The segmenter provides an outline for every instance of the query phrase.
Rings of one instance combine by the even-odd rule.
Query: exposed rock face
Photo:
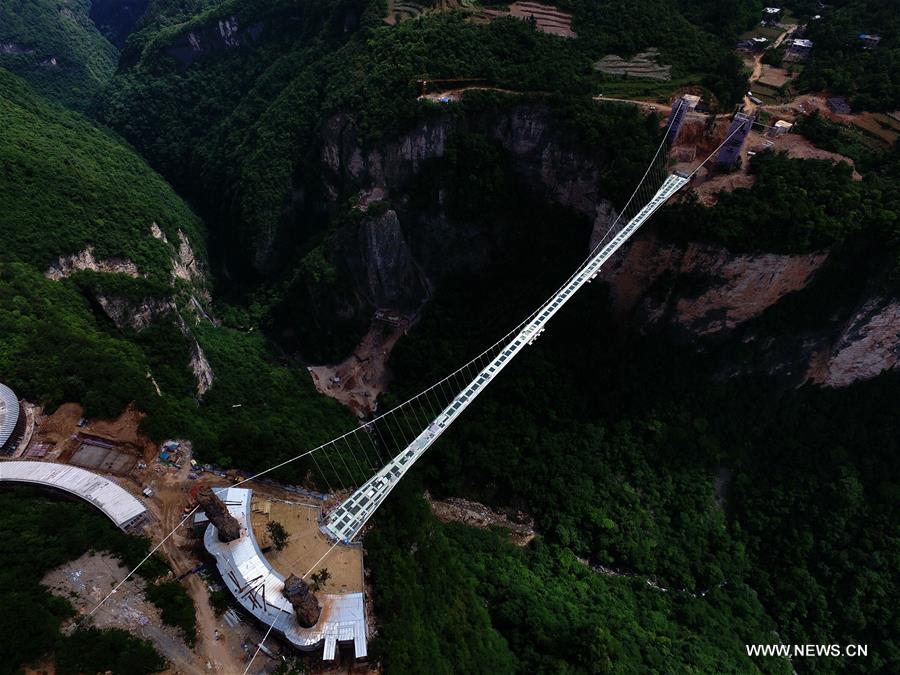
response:
[[[443,209],[443,196],[438,196],[438,208],[423,211],[410,203],[410,183],[431,160],[446,156],[449,140],[459,131],[483,133],[511,154],[517,178],[537,194],[546,195],[546,199],[574,209],[601,226],[608,223],[613,210],[601,197],[602,182],[595,158],[584,152],[574,139],[565,140],[553,131],[550,111],[545,105],[519,104],[500,114],[472,114],[467,119],[445,113],[417,123],[411,130],[392,141],[370,146],[360,142],[347,115],[334,115],[322,128],[319,155],[320,174],[306,180],[321,181],[324,203],[308,204],[301,175],[296,180],[292,209],[328,210],[352,200],[365,213],[376,201],[388,201],[392,207],[385,212],[379,210],[364,218],[359,226],[342,228],[328,245],[325,256],[336,270],[341,285],[313,284],[299,293],[305,308],[302,315],[309,326],[314,324],[318,342],[332,341],[330,336],[354,326],[361,332],[377,309],[417,311],[448,276],[482,272],[506,246],[510,232],[498,224],[454,222]],[[254,231],[252,261],[259,273],[273,269],[279,231]],[[343,327],[337,329],[330,317],[339,317]],[[297,214],[288,214],[284,218],[285,228]]]
[[[96,295],[96,301],[119,330],[129,330],[140,332],[156,321],[167,318],[171,319],[188,341],[190,353],[188,365],[196,380],[198,398],[202,398],[212,385],[214,378],[214,373],[202,348],[191,330],[182,317],[174,301],[168,298],[147,298],[137,301],[124,297],[116,296]]]
[[[95,258],[93,246],[90,246],[80,252],[59,257],[45,272],[45,276],[53,280],[58,280],[70,276],[73,272],[87,270],[99,272],[124,274],[134,278],[139,277],[138,268],[134,263],[128,260],[114,258],[106,260],[99,260]]]
[[[33,54],[34,50],[12,41],[2,41],[0,44],[0,54],[12,55]]]
[[[236,16],[229,16],[185,32],[179,35],[171,46],[166,49],[167,54],[177,59],[184,65],[189,65],[201,54],[219,50],[235,48],[256,43],[265,29],[261,23],[255,23],[248,26],[242,25]]]
[[[522,104],[513,107],[505,113],[468,121],[471,129],[483,132],[510,152],[516,160],[516,170],[534,189],[547,194],[550,199],[593,218],[602,202],[599,170],[593,158],[578,147],[563,141],[551,128],[550,110],[542,105]],[[466,122],[454,116],[445,115],[419,123],[410,131],[394,141],[375,148],[363,147],[349,130],[349,116],[336,114],[324,125],[320,153],[327,193],[333,201],[349,194],[379,189],[381,195],[400,189],[419,172],[428,159],[444,157],[450,137]]]
[[[202,283],[205,279],[205,275],[203,270],[195,255],[192,247],[188,238],[180,228],[178,232],[179,244],[176,252],[173,258],[173,276],[177,279],[181,279],[193,283]]]
[[[306,582],[292,573],[285,581],[282,593],[291,603],[294,608],[299,624],[306,628],[314,626],[318,621],[321,612],[321,608],[315,596]]]
[[[426,295],[426,289],[402,230],[395,210],[389,210],[379,217],[366,219],[360,227],[358,238],[364,264],[359,268],[364,276],[360,281],[367,300],[373,307],[394,307],[398,308],[417,307]]]
[[[211,523],[217,528],[220,541],[227,543],[239,539],[241,535],[241,528],[239,523],[228,511],[225,505],[211,489],[204,489],[198,495],[198,503]]]
[[[197,397],[202,398],[212,385],[214,380],[214,374],[205,354],[201,347],[195,338],[191,334],[191,354],[189,364],[191,370],[195,377],[197,385]]]
[[[140,300],[125,297],[96,294],[95,301],[119,330],[140,332],[157,320],[170,318],[188,341],[190,352],[188,366],[194,375],[197,383],[197,397],[202,398],[211,386],[214,378],[213,372],[205,354],[172,298],[147,297]],[[206,271],[195,255],[189,240],[182,230],[178,230],[178,247],[169,243],[165,233],[156,223],[150,223],[150,233],[153,238],[167,245],[171,251],[172,281],[178,280],[187,281],[195,287],[196,293],[192,298],[191,310],[198,312],[211,321],[196,299],[197,295],[208,299],[208,293],[203,286],[206,281]],[[129,260],[114,258],[98,261],[92,246],[80,252],[59,257],[45,272],[45,276],[53,280],[63,279],[78,271],[90,270],[96,272],[126,275],[133,278],[141,277],[136,265]]]
[[[723,376],[760,371],[785,378],[797,385],[807,382],[836,387],[847,386],[897,367],[900,362],[900,299],[868,295],[863,287],[859,307],[835,307],[827,322],[815,327],[797,328],[775,335],[752,322],[795,291],[815,292],[816,273],[827,263],[827,251],[805,255],[735,254],[720,246],[696,243],[678,245],[662,241],[650,231],[640,235],[601,272],[610,286],[611,302],[619,323],[644,333],[656,333],[704,350],[733,336],[757,354],[752,364],[733,363],[723,366]]]
[[[619,317],[637,324],[642,331],[673,327],[682,338],[728,333],[737,326],[760,315],[787,294],[804,288],[827,257],[827,251],[805,255],[753,254],[736,255],[721,246],[693,243],[684,247],[663,243],[655,236],[644,234],[632,243],[602,274],[610,284],[614,310]]]
[[[96,299],[98,303],[107,315],[120,330],[128,329],[139,332],[158,319],[177,311],[174,303],[170,299],[146,298],[138,303],[126,298],[113,296],[98,295]]]
[[[419,308],[448,275],[482,271],[502,245],[504,233],[451,220],[438,202],[438,209],[420,213],[411,204],[409,185],[431,159],[444,157],[456,131],[484,134],[509,152],[517,178],[537,195],[578,212],[593,222],[592,248],[618,216],[611,204],[602,198],[605,188],[597,159],[556,131],[546,106],[524,102],[499,112],[434,115],[394,140],[370,147],[359,141],[347,115],[335,115],[322,128],[319,158],[325,203],[314,208],[327,209],[354,199],[364,212],[376,201],[390,201],[390,211],[364,219],[358,229],[343,232],[331,245],[326,255],[348,287],[306,288],[307,307],[303,317],[322,316],[322,299],[346,325],[366,325],[377,308]],[[610,285],[614,310],[620,321],[644,333],[657,332],[701,349],[733,339],[751,342],[763,355],[754,364],[733,364],[735,372],[766,372],[800,380],[808,370],[813,381],[840,386],[895,366],[898,341],[890,325],[895,321],[893,304],[875,300],[876,309],[861,309],[856,319],[835,321],[818,332],[804,329],[772,339],[755,332],[754,321],[791,294],[809,288],[830,255],[826,250],[803,255],[736,254],[720,246],[698,243],[673,245],[652,234],[652,227],[644,231],[602,272]],[[259,270],[269,269],[278,232],[258,232],[255,246]],[[322,326],[323,336],[341,332],[332,327]]]
[[[165,234],[156,222],[152,222],[150,226],[151,237],[152,236],[156,239],[161,241],[164,243],[168,243],[168,240]]]
[[[833,345],[827,347],[813,359],[808,376],[813,382],[835,387],[846,386],[854,382],[874,377],[886,370],[896,368],[900,359],[900,300],[875,297],[864,303],[855,313]]]

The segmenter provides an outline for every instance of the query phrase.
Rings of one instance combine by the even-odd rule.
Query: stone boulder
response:
[[[211,523],[217,528],[220,541],[227,543],[239,539],[241,535],[241,528],[239,523],[228,511],[226,506],[212,490],[208,489],[201,491],[198,495],[198,503]]]
[[[321,609],[317,599],[306,582],[292,573],[285,581],[282,595],[291,602],[300,625],[307,628],[314,626],[320,617]]]

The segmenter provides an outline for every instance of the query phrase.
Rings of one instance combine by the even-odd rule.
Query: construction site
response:
[[[370,620],[366,594],[362,546],[335,546],[319,529],[326,495],[269,481],[247,483],[241,488],[230,487],[244,476],[195,462],[190,442],[172,439],[156,445],[140,432],[141,413],[131,407],[114,420],[86,419],[77,403],[63,404],[50,415],[23,402],[21,422],[4,417],[16,434],[0,467],[0,487],[13,490],[17,484],[35,486],[54,494],[87,501],[121,529],[162,543],[159,550],[171,570],[169,578],[181,582],[194,604],[197,621],[196,643],[190,644],[178,629],[163,622],[160,610],[144,596],[146,582],[109,554],[91,552],[50,572],[42,583],[74,605],[77,615],[68,623],[71,627],[103,602],[90,621],[100,628],[119,627],[151,642],[169,663],[171,673],[240,673],[256,654],[256,669],[270,670],[285,659],[303,658],[315,672],[365,672]],[[228,548],[220,543],[200,506],[198,496],[213,491],[232,491],[247,498],[236,507],[232,498],[225,502],[241,520],[237,541]],[[303,586],[318,609],[315,621],[303,628],[296,623],[291,600],[282,593],[290,579],[295,587]],[[273,632],[260,649],[271,620],[252,591],[263,579],[243,576],[253,569],[260,569],[269,587],[263,606],[271,613],[276,606],[284,621],[296,630]],[[184,521],[193,508],[198,516]],[[16,402],[12,392],[3,400]],[[104,601],[112,588],[117,592]]]

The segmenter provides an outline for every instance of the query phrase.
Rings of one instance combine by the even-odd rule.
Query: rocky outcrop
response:
[[[379,216],[366,218],[359,228],[358,243],[363,263],[357,268],[361,275],[359,283],[368,302],[374,307],[413,308],[419,305],[428,293],[404,236],[397,214],[393,209]]]
[[[376,189],[382,196],[403,189],[430,159],[444,157],[450,137],[459,129],[477,129],[505,148],[515,159],[516,172],[535,190],[547,194],[549,200],[571,208],[592,219],[609,204],[602,198],[602,183],[595,159],[576,144],[563,139],[553,128],[550,109],[544,105],[523,103],[512,107],[505,113],[464,120],[457,116],[443,115],[422,122],[392,142],[371,148],[364,147],[352,131],[349,115],[335,115],[323,127],[320,156],[327,195],[334,201],[351,193],[366,193]]]
[[[682,246],[664,243],[653,235],[643,234],[626,249],[601,273],[610,285],[613,310],[621,321],[627,321],[645,333],[659,328],[683,338],[728,334],[736,327],[760,315],[787,294],[805,288],[827,257],[827,251],[804,255],[752,254],[734,254],[721,246],[697,243]]]
[[[513,159],[515,174],[532,192],[581,213],[601,227],[615,214],[602,197],[602,180],[594,158],[580,147],[576,139],[564,139],[554,131],[549,108],[542,104],[521,103],[500,113],[460,115],[438,114],[424,120],[394,140],[371,145],[360,142],[349,115],[335,115],[324,124],[320,140],[318,172],[314,177],[297,176],[293,194],[300,195],[290,206],[297,212],[284,215],[284,233],[302,208],[309,212],[341,209],[349,202],[366,215],[338,229],[328,241],[323,256],[336,272],[337,283],[303,280],[304,287],[296,289],[298,311],[288,310],[292,318],[283,333],[290,333],[303,316],[305,343],[333,341],[332,336],[353,326],[362,332],[377,309],[416,311],[448,277],[484,272],[515,235],[501,223],[456,222],[445,212],[443,194],[429,207],[411,201],[412,184],[431,161],[445,156],[453,135],[460,131],[482,133],[507,150]],[[261,229],[253,233],[252,260],[259,273],[277,268],[271,256],[277,255],[279,231]],[[322,194],[325,203],[308,204],[309,194]],[[307,181],[321,182],[322,190],[302,189]],[[328,359],[339,362],[347,354],[329,354]]]
[[[816,293],[818,274],[829,260],[827,251],[797,256],[765,253],[736,254],[718,245],[698,243],[676,244],[662,240],[650,231],[639,234],[601,273],[609,285],[612,308],[619,325],[647,334],[652,333],[705,351],[722,344],[722,377],[760,372],[781,377],[798,386],[806,382],[835,387],[847,386],[897,367],[900,362],[900,300],[875,294],[863,284],[858,288],[859,306],[835,305],[816,324],[792,325],[781,318],[778,331],[753,322],[794,292]],[[751,358],[735,362],[727,345],[741,343]]]
[[[178,313],[174,303],[170,299],[152,298],[145,298],[137,302],[126,298],[117,296],[97,295],[96,300],[105,313],[113,322],[119,330],[131,330],[138,333],[160,318]]]
[[[196,380],[197,392],[198,398],[202,398],[213,384],[214,376],[212,368],[203,350],[195,338],[191,334],[190,339],[190,355],[189,366]]]
[[[202,398],[213,384],[214,373],[202,348],[171,297],[148,297],[137,300],[128,297],[96,293],[94,298],[99,306],[119,330],[141,332],[157,320],[172,319],[188,342],[190,357],[187,365],[193,374],[197,384],[197,397]],[[49,279],[58,280],[68,277],[75,272],[88,270],[102,273],[123,274],[132,278],[140,277],[137,266],[129,260],[119,259],[97,260],[91,246],[83,251],[58,258],[44,273]],[[179,229],[179,247],[172,252],[173,279],[180,279],[199,286],[205,281],[205,272],[196,258],[187,236]],[[154,222],[151,226],[151,234],[160,241],[167,242],[166,236]],[[192,296],[192,306],[207,318],[196,298]]]
[[[200,510],[204,512],[211,524],[217,528],[219,541],[226,543],[239,539],[241,535],[240,523],[228,512],[227,508],[211,488],[200,491],[197,498]]]
[[[123,274],[135,278],[139,276],[138,269],[134,263],[125,259],[113,258],[105,260],[99,260],[94,256],[94,247],[90,246],[80,252],[62,256],[55,260],[45,272],[45,276],[53,280],[58,280],[70,276],[73,272],[88,270],[98,272]]]
[[[205,280],[205,274],[201,265],[195,255],[192,247],[188,238],[183,231],[179,229],[177,233],[178,235],[179,243],[173,259],[173,277],[196,284],[202,284]]]
[[[318,622],[321,612],[321,608],[317,599],[306,582],[292,573],[285,581],[282,594],[292,604],[299,624],[305,628],[310,628]]]
[[[872,378],[883,372],[897,367],[900,362],[900,300],[875,297],[866,301],[854,314],[836,340],[814,356],[808,374],[810,380],[819,384],[835,387],[846,386],[858,381]]]
[[[329,305],[349,324],[365,325],[378,307],[412,308],[425,301],[448,275],[481,271],[491,264],[503,243],[503,233],[489,225],[454,222],[443,208],[443,193],[438,193],[437,206],[425,210],[413,205],[410,186],[430,161],[444,157],[456,132],[476,133],[490,138],[508,153],[517,179],[543,199],[569,208],[593,222],[592,246],[598,243],[618,215],[603,195],[606,190],[598,161],[555,127],[548,107],[538,103],[521,103],[488,112],[467,111],[463,114],[435,113],[392,141],[370,146],[360,142],[347,115],[335,115],[322,128],[319,160],[326,204],[314,208],[336,208],[349,200],[369,214],[331,240],[326,256],[350,289],[332,284],[326,291],[313,285],[303,290],[308,298],[329,296]],[[745,341],[762,354],[754,364],[733,364],[732,372],[766,372],[796,380],[809,370],[814,381],[839,386],[891,367],[896,360],[896,342],[891,334],[892,309],[887,305],[849,321],[780,336],[774,342],[750,326],[787,297],[809,288],[830,256],[828,250],[799,255],[764,253],[734,253],[721,246],[699,242],[675,244],[666,242],[645,230],[602,271],[610,286],[613,309],[621,325],[705,349],[728,340]],[[257,251],[273,250],[276,233],[265,233]],[[308,300],[301,316],[319,316],[316,300]],[[382,202],[391,204],[387,211],[372,207]]]
[[[35,50],[20,44],[13,41],[0,41],[0,55],[14,55],[33,54]]]
[[[235,15],[220,18],[204,25],[195,27],[178,35],[166,49],[167,54],[175,58],[183,64],[188,65],[201,55],[216,51],[236,48],[257,43],[264,31],[263,23],[257,22],[244,26]]]

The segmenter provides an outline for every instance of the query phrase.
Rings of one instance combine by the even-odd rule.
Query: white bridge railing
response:
[[[689,177],[675,173],[668,176],[653,196],[621,230],[586,263],[576,275],[543,305],[488,365],[483,368],[471,381],[415,439],[381,469],[354,492],[328,516],[325,528],[337,541],[348,542],[354,538],[395,486],[412,466],[499,372],[509,364],[513,358],[539,335],[544,326],[575,293],[597,275],[604,263],[672,196],[689,181]]]

